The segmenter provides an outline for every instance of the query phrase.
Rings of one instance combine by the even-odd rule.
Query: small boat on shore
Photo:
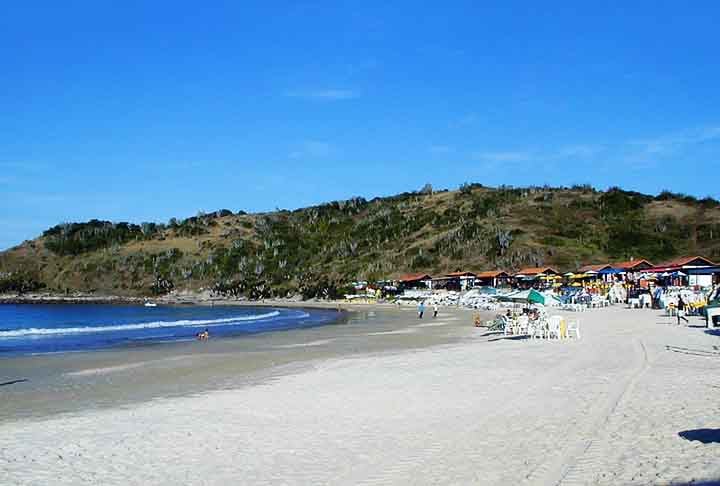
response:
[[[151,302],[149,301],[145,301],[144,306],[147,307],[157,307],[157,303]]]

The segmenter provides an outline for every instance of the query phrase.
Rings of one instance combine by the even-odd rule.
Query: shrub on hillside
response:
[[[133,239],[150,237],[158,230],[157,226],[141,226],[124,222],[114,223],[108,221],[92,220],[85,223],[64,223],[51,228],[43,233],[45,240],[45,246],[50,250],[59,255],[76,255],[118,244],[122,244]]]
[[[19,293],[19,294],[41,290],[45,285],[35,276],[25,272],[14,272],[0,276],[0,294],[5,293]]]

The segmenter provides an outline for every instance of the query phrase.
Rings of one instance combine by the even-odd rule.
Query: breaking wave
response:
[[[191,320],[161,321],[102,326],[73,327],[61,328],[30,328],[0,331],[0,338],[4,338],[30,336],[78,334],[100,333],[100,332],[166,328],[175,327],[196,327],[200,326],[209,327],[226,325],[272,318],[280,315],[280,311],[273,311],[267,313],[236,317],[202,320]],[[291,317],[298,319],[309,317],[305,312]]]

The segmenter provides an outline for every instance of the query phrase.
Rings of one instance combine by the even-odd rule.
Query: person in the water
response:
[[[198,340],[208,340],[209,338],[209,331],[207,328],[202,332],[200,332],[196,335]]]

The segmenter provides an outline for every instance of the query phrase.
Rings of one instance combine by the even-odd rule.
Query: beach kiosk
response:
[[[598,264],[584,265],[578,269],[577,273],[587,273],[591,272],[598,275],[602,271],[613,268],[608,262],[604,264]]]
[[[621,270],[627,273],[625,274],[642,272],[651,268],[653,268],[653,264],[647,260],[643,259],[638,259],[636,260],[631,260],[612,264],[612,268]]]
[[[475,273],[470,272],[456,271],[437,278],[432,279],[432,287],[435,289],[443,289],[459,291],[465,291],[474,286],[477,277]]]
[[[691,286],[708,287],[713,285],[713,276],[716,272],[712,270],[717,264],[702,256],[689,256],[679,258],[665,262],[648,270],[648,272],[652,272],[667,277],[687,277],[687,284]]]
[[[429,274],[423,273],[417,273],[415,274],[411,274],[405,275],[399,278],[399,283],[398,287],[401,291],[408,290],[427,290],[432,289],[432,278]]]
[[[512,277],[507,272],[498,270],[486,271],[478,273],[475,282],[475,286],[490,287],[505,287],[511,284]]]
[[[523,288],[542,287],[550,286],[552,282],[555,279],[559,277],[559,273],[553,267],[527,267],[519,270],[519,272],[514,276],[518,285]]]

